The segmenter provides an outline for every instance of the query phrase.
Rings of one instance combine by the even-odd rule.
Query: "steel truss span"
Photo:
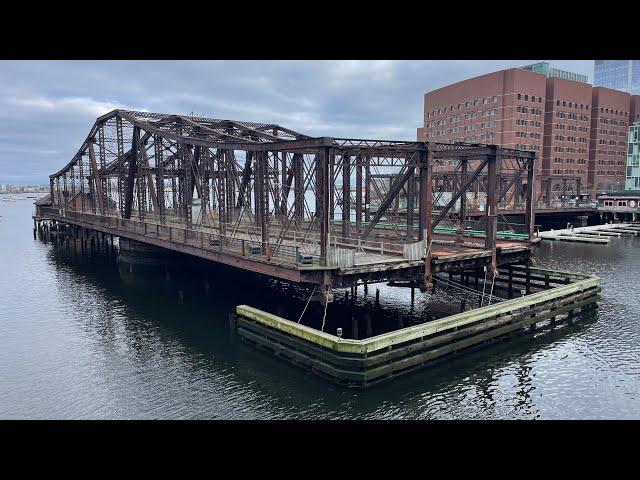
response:
[[[328,298],[332,287],[402,277],[427,288],[433,270],[485,265],[494,270],[509,252],[528,252],[533,239],[535,194],[535,153],[486,145],[313,137],[273,124],[122,110],[115,110],[98,118],[72,160],[50,178],[51,202],[47,217],[155,244],[294,281],[322,285]],[[511,227],[514,237],[505,239],[496,234],[501,211],[517,208],[525,211],[525,224]],[[480,232],[473,238],[466,234],[472,214],[483,213],[471,226]],[[442,165],[450,166],[447,172],[438,172]]]

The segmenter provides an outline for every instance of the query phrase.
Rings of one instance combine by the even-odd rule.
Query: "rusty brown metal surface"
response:
[[[508,255],[498,255],[503,242],[496,240],[496,217],[507,210],[526,213],[526,224],[512,227],[532,239],[537,197],[533,175],[536,153],[480,144],[442,144],[423,142],[313,137],[273,124],[123,110],[115,110],[98,118],[72,160],[50,177],[52,205],[48,214],[59,220],[148,243],[295,282],[335,285],[364,278],[395,276],[400,272],[417,281],[428,282],[433,265],[469,261],[468,250],[475,251],[478,265],[507,261]],[[485,235],[482,245],[463,244],[462,233],[477,216],[482,216]],[[532,241],[516,242],[515,254],[527,256]],[[459,235],[433,235],[436,227],[449,227]],[[422,248],[421,258],[406,252]]]

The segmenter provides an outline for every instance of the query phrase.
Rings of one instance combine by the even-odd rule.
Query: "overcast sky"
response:
[[[134,109],[165,113],[194,114],[216,118],[276,123],[309,135],[362,138],[414,140],[423,114],[423,93],[468,78],[509,67],[525,65],[538,60],[480,61],[438,61],[78,61],[0,61],[0,182],[17,183],[48,183],[48,175],[66,164],[76,152],[98,116],[117,108]],[[593,61],[551,61],[554,66],[587,75],[593,81]]]

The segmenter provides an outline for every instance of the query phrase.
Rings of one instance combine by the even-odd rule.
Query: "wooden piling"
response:
[[[508,268],[508,294],[509,298],[513,298],[513,270],[511,265],[509,265]]]

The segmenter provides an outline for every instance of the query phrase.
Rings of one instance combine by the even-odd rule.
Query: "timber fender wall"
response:
[[[242,339],[334,382],[351,387],[362,388],[420,368],[445,356],[527,328],[534,329],[539,322],[570,319],[575,313],[595,306],[600,297],[600,281],[598,277],[533,268],[517,267],[533,278],[539,277],[560,285],[521,297],[361,340],[344,339],[245,305],[236,306],[237,332]]]

